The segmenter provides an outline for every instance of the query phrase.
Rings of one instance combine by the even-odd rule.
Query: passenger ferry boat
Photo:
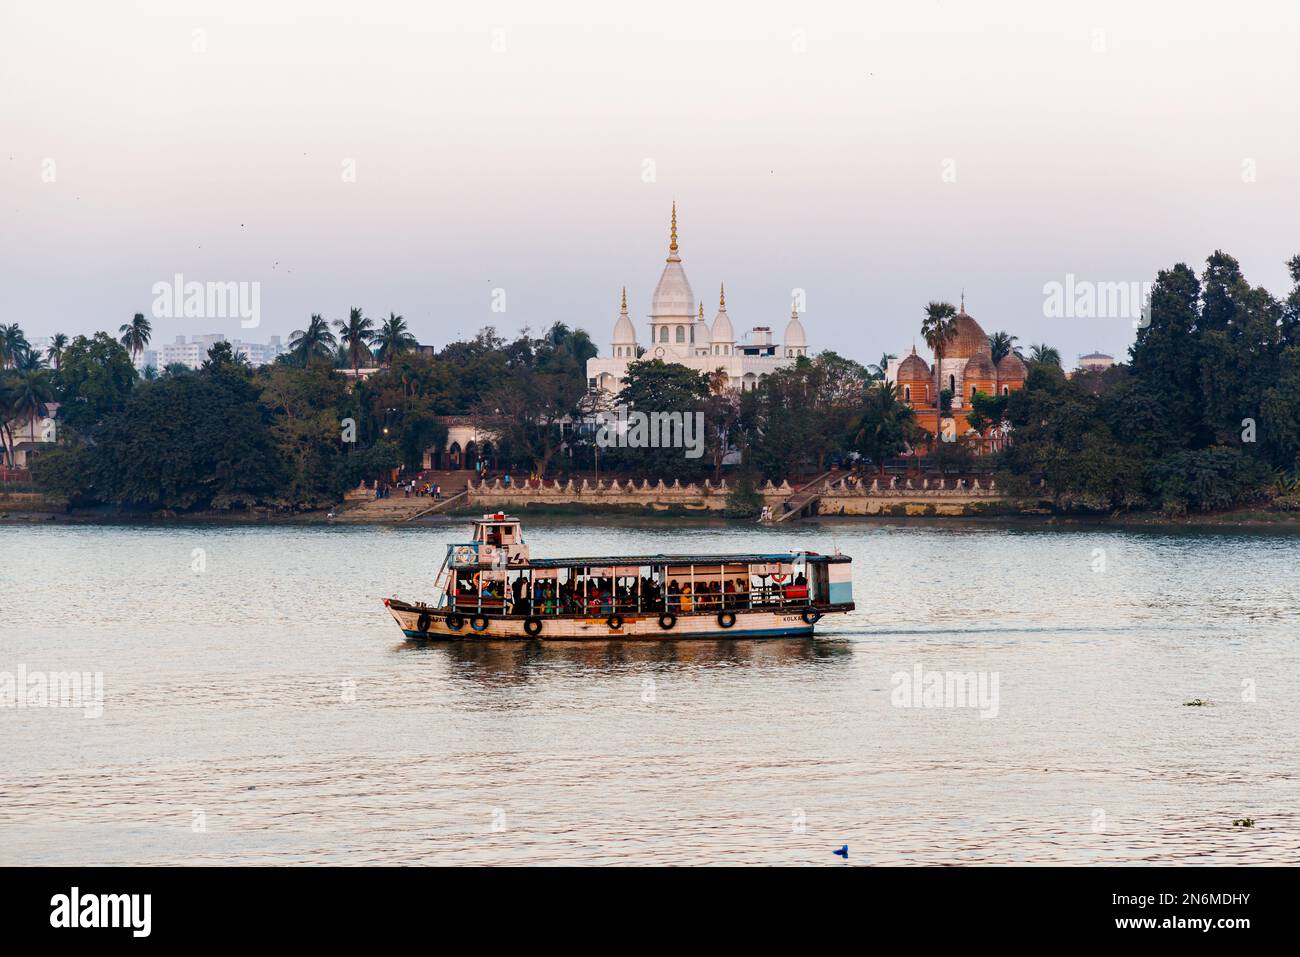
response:
[[[534,639],[561,640],[614,638],[661,639],[809,636],[825,614],[853,611],[850,557],[807,552],[723,555],[653,555],[532,560],[518,520],[497,512],[474,521],[471,542],[449,545],[436,580],[437,590],[433,604],[390,598],[383,601],[408,639]]]

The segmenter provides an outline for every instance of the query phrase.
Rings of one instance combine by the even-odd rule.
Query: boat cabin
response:
[[[852,603],[849,558],[803,553],[720,556],[646,556],[610,558],[557,559],[502,563],[474,562],[468,553],[454,554],[439,583],[444,593],[443,604],[458,613],[491,616],[561,616],[582,617],[660,613],[683,614],[815,606],[822,607]]]

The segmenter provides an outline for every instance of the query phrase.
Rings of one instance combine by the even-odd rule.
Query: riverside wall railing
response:
[[[467,506],[501,508],[574,504],[721,511],[734,487],[725,480],[682,483],[678,480],[606,480],[528,481],[507,485],[500,479],[468,483]],[[820,491],[824,512],[847,512],[841,499],[877,499],[898,502],[969,502],[977,500],[996,500],[1004,497],[991,478],[930,478],[889,476],[866,479],[849,476],[826,483]],[[800,490],[787,481],[777,484],[767,481],[755,489],[763,502],[780,512],[780,506]]]

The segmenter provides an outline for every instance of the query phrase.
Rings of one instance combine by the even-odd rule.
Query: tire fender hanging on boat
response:
[[[453,631],[460,631],[464,624],[464,619],[461,615],[454,613],[447,614],[446,622],[449,629]]]
[[[811,609],[807,609],[802,612],[801,617],[804,622],[809,625],[813,625],[823,617],[821,613]]]
[[[623,616],[616,614],[612,614],[607,619],[606,623],[611,630],[621,629],[624,624]]]
[[[482,632],[488,627],[489,623],[488,619],[484,616],[480,615],[475,615],[470,620],[470,626],[473,631],[478,632]]]
[[[429,614],[426,612],[422,612],[417,620],[417,631],[423,634],[427,634],[431,620]]]
[[[670,630],[675,626],[677,619],[675,615],[665,612],[660,615],[658,619],[659,627],[664,630]]]
[[[717,619],[719,626],[725,629],[730,628],[735,624],[736,620],[735,614],[731,612],[722,612],[718,614]]]
[[[540,619],[536,617],[529,617],[524,622],[523,627],[526,634],[535,637],[542,632],[543,625]]]

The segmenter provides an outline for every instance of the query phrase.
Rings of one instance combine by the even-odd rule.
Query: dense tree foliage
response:
[[[356,308],[335,327],[317,315],[294,337],[292,354],[255,371],[224,342],[214,347],[199,371],[176,366],[140,378],[128,353],[148,336],[140,322],[124,328],[127,346],[109,334],[55,338],[49,370],[16,325],[0,326],[0,409],[9,421],[29,421],[57,401],[61,444],[37,459],[37,483],[77,499],[145,508],[314,507],[337,502],[346,490],[402,466],[421,468],[427,449],[445,446],[449,416],[466,416],[486,439],[493,464],[523,473],[555,475],[594,468],[665,480],[721,477],[726,462],[744,487],[733,495],[736,515],[756,508],[755,482],[807,477],[853,457],[874,470],[930,443],[911,409],[882,378],[889,356],[867,369],[830,351],[799,359],[739,392],[720,369],[705,373],[657,360],[632,362],[622,392],[612,397],[590,391],[584,364],[597,352],[586,333],[558,323],[539,336],[524,332],[509,342],[490,327],[440,350],[416,349],[402,317],[392,313],[377,326]],[[967,416],[979,434],[996,436],[996,453],[979,457],[966,441],[933,443],[924,464],[943,473],[996,469],[1003,487],[1068,509],[1121,510],[1154,507],[1174,514],[1252,504],[1272,486],[1295,499],[1300,458],[1300,255],[1288,262],[1294,288],[1283,301],[1246,281],[1235,258],[1215,251],[1199,277],[1184,263],[1160,272],[1127,362],[1101,372],[1064,373],[1058,350],[1042,342],[1029,350],[1025,388],[1008,396],[974,395]],[[590,416],[622,407],[629,412],[674,413],[702,423],[702,454],[687,456],[683,447],[597,447]],[[925,335],[941,352],[955,309],[936,301],[925,310]],[[1014,350],[1015,336],[996,332],[990,347],[1003,356]],[[378,361],[383,367],[362,381],[342,373]]]
[[[1300,441],[1300,256],[1288,263],[1295,288],[1284,303],[1245,281],[1235,258],[1216,251],[1199,279],[1185,263],[1160,272],[1152,292],[1148,324],[1139,329],[1127,366],[1066,378],[1049,354],[1031,363],[1026,388],[1007,399],[1006,414],[1015,438],[1001,458],[1007,483],[1027,493],[1041,487],[1058,506],[1102,509],[1154,506],[1172,514],[1245,505],[1260,498],[1276,476],[1295,472]]]

